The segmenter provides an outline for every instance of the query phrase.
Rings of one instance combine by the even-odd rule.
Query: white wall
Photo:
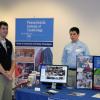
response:
[[[15,19],[18,18],[22,17],[23,18],[32,18],[37,17],[35,18],[41,17],[45,18],[52,17],[54,18],[54,51],[53,49],[54,56],[54,60],[53,60],[55,64],[61,64],[61,60],[62,52],[64,47],[70,40],[68,32],[70,27],[76,26],[80,28],[80,40],[86,43],[87,44],[92,55],[100,55],[100,48],[99,44],[100,32],[100,11],[100,0],[7,0],[1,0],[0,3],[0,20],[4,20],[8,22],[9,24],[9,33],[8,37],[14,44],[15,40]],[[8,5],[6,4],[8,1]]]

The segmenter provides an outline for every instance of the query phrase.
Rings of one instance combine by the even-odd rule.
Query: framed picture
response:
[[[95,56],[93,57],[93,61],[94,65],[93,63],[94,69],[94,75],[93,88],[95,89],[99,89],[100,91],[100,56]]]
[[[92,89],[93,79],[93,57],[91,56],[77,56],[76,60],[77,64],[77,74],[76,78],[77,76],[76,80],[77,82],[76,81],[77,85],[77,88],[88,89]]]

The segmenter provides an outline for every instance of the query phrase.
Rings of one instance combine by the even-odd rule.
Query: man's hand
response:
[[[13,78],[12,79],[12,74],[8,71],[5,72],[5,76],[8,80],[12,80]]]

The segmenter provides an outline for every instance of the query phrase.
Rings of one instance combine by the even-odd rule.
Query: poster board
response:
[[[94,77],[93,88],[96,89],[100,90],[100,56],[95,56],[93,57],[93,61],[94,65],[93,63],[94,67]]]
[[[76,77],[77,81],[76,79],[77,83],[77,88],[80,89],[78,88],[85,89],[92,89],[93,79],[93,57],[91,56],[77,56],[77,79]]]
[[[16,45],[15,49],[16,63],[16,72],[15,70],[16,83],[15,81],[16,86],[17,86],[23,83],[27,82],[27,79],[30,73],[32,73],[33,70],[39,72],[40,70],[40,64],[52,64],[53,59],[53,55],[52,51],[53,47],[53,29],[54,19],[52,18],[16,18]]]

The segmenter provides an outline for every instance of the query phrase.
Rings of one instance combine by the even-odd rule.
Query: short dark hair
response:
[[[75,27],[71,27],[73,28],[70,28],[69,32],[74,31],[78,34],[80,33],[80,32],[79,28]]]
[[[0,21],[0,29],[2,25],[7,26],[8,28],[8,23],[4,21]]]

